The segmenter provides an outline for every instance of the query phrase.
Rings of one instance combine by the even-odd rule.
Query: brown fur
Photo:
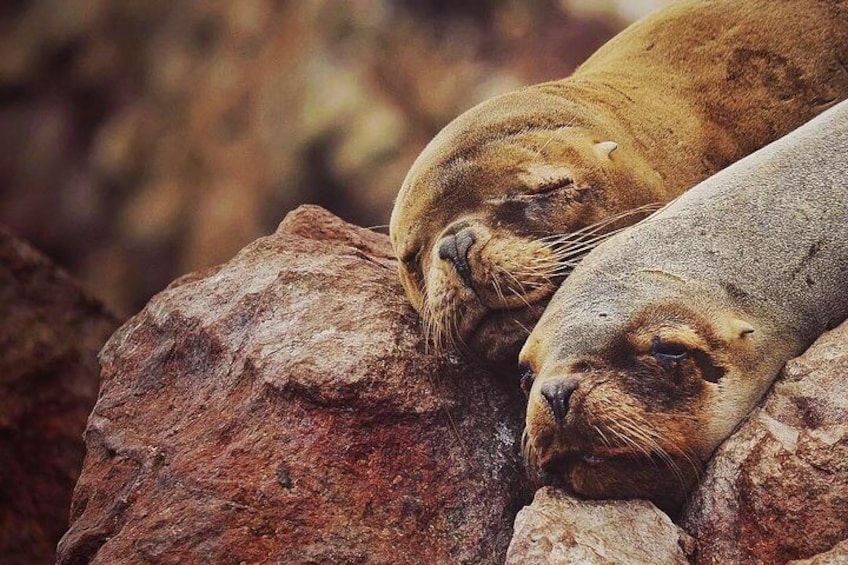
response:
[[[748,413],[788,359],[803,352],[821,333],[848,318],[848,297],[845,274],[848,268],[848,107],[847,100],[783,138],[708,179],[657,214],[604,243],[587,256],[557,291],[522,350],[523,387],[529,394],[524,444],[527,462],[584,495],[596,497],[648,497],[667,510],[677,507],[714,449]],[[570,396],[550,394],[567,382]],[[550,398],[567,398],[558,404]]]
[[[496,97],[459,116],[430,143],[412,166],[398,197],[391,219],[391,240],[401,264],[400,276],[412,304],[420,311],[436,345],[451,342],[495,364],[511,367],[517,350],[569,268],[561,260],[563,241],[554,245],[539,239],[554,234],[566,234],[646,203],[665,202],[724,167],[795,128],[848,95],[848,2],[817,0],[691,0],[672,5],[629,27],[594,54],[570,77]],[[439,242],[464,225],[479,236],[467,256],[474,288],[469,288],[451,265],[438,257]],[[603,227],[601,231],[631,223],[645,215],[635,214]],[[619,147],[607,155],[610,146],[596,144],[613,140]],[[575,261],[581,248],[572,248]]]

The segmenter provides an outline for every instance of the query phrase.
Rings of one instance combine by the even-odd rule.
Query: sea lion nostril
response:
[[[456,241],[456,245],[459,256],[467,260],[467,256],[470,248],[476,241],[476,237],[474,233],[471,229],[465,229],[455,234]]]
[[[456,237],[452,235],[447,236],[440,242],[438,250],[438,255],[441,260],[446,260],[452,262],[452,263],[456,261],[458,254],[456,243]]]
[[[439,244],[438,251],[438,255],[440,259],[451,263],[463,280],[469,287],[473,287],[470,268],[468,264],[468,254],[471,248],[476,241],[476,237],[472,229],[466,228],[458,232],[444,237]]]
[[[564,379],[544,384],[540,389],[540,393],[548,402],[552,410],[555,419],[558,426],[561,426],[567,413],[569,401],[572,394],[577,389],[577,382],[572,379]]]

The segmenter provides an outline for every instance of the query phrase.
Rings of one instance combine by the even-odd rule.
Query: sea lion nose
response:
[[[542,385],[540,392],[550,405],[555,419],[558,426],[561,426],[567,413],[569,401],[572,394],[576,389],[579,383],[574,379],[560,379]]]
[[[445,236],[439,244],[438,251],[438,255],[441,260],[450,262],[463,280],[469,287],[473,287],[470,267],[468,264],[468,253],[471,247],[476,241],[476,236],[471,228],[465,228],[456,233]]]

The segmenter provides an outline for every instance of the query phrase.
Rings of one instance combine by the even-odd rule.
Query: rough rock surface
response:
[[[831,550],[817,555],[808,559],[791,561],[789,565],[843,565],[848,563],[848,539],[838,544]]]
[[[101,353],[102,388],[86,431],[87,456],[72,506],[71,527],[59,545],[59,564],[136,562],[163,563],[502,563],[515,513],[529,498],[518,454],[523,399],[517,389],[458,361],[425,353],[416,317],[404,298],[385,237],[347,225],[318,209],[307,207],[292,213],[274,235],[255,241],[225,265],[177,280],[113,336]]]
[[[533,503],[520,511],[515,521],[514,536],[509,548],[506,561],[506,565],[621,565],[688,564],[687,555],[694,550],[694,541],[661,511],[647,501],[595,501],[579,500],[551,487],[546,487],[537,491]]]
[[[848,372],[848,322],[821,337],[801,356],[789,362],[761,408],[757,409],[736,433],[717,450],[697,491],[684,515],[684,528],[699,540],[698,564],[774,564],[810,557],[829,550],[837,543],[848,538],[848,396],[845,392]]]
[[[72,493],[84,456],[82,434],[87,417],[96,399],[98,382],[97,352],[117,326],[117,321],[63,272],[28,245],[0,229],[0,562],[4,565],[33,565],[53,563],[56,543],[67,527],[67,517]]]

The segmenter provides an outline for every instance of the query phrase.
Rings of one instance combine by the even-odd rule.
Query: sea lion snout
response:
[[[562,427],[565,418],[568,411],[570,399],[573,392],[578,388],[578,381],[573,378],[560,378],[543,384],[540,389],[540,393],[546,400],[553,414],[558,427]]]
[[[449,262],[454,268],[460,276],[463,281],[469,288],[473,288],[473,279],[470,267],[468,263],[468,254],[470,249],[477,241],[477,237],[472,227],[466,227],[456,232],[449,234],[442,238],[438,245],[438,256],[440,260]]]

